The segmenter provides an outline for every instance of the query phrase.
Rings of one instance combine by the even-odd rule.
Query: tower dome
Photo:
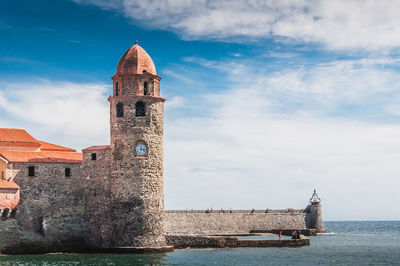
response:
[[[144,49],[138,45],[136,41],[134,46],[128,49],[121,58],[117,66],[116,75],[142,74],[145,72],[156,75],[156,69],[153,61]]]

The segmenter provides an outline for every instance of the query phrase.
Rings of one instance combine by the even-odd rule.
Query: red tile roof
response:
[[[15,189],[20,189],[20,188],[14,181],[10,181],[2,180],[0,178],[0,188]]]
[[[0,151],[0,156],[10,162],[37,162],[60,163],[82,163],[82,153],[77,153],[75,149],[68,148],[43,141],[39,141],[34,138],[23,129],[14,129],[0,128],[0,147],[4,147]],[[20,147],[33,147],[40,148],[40,151],[35,151],[31,149],[24,150]],[[13,147],[19,147],[16,149]]]
[[[34,147],[40,147],[40,143],[23,129],[0,128],[0,146],[15,146]]]
[[[83,149],[83,151],[97,151],[110,149],[110,145],[96,145],[94,146],[93,146]]]
[[[4,147],[0,151],[0,156],[10,162],[32,162],[55,163],[82,163],[82,153],[78,153],[73,149],[57,145],[43,141],[37,140],[30,135],[24,129],[0,128],[0,147]],[[39,148],[40,146],[40,151],[36,151],[29,149],[24,150],[20,147]]]
[[[38,152],[32,151],[16,151],[0,150],[0,155],[8,161],[11,162],[35,162],[58,163],[82,163],[82,153],[71,152],[55,151],[42,151]]]
[[[39,140],[38,142],[40,143],[40,150],[43,151],[63,151],[72,152],[76,152],[76,150],[74,149],[69,148],[57,145],[42,141]]]

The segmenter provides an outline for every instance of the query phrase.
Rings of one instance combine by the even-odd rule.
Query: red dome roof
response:
[[[156,75],[156,70],[153,61],[146,51],[136,43],[136,44],[126,51],[124,55],[121,58],[117,66],[116,75],[140,74],[147,72],[151,74]]]

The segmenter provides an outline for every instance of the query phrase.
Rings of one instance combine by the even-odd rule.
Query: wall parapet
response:
[[[306,213],[305,209],[293,209],[290,208],[286,209],[272,209],[254,210],[256,209],[248,210],[244,209],[240,210],[229,210],[231,209],[225,210],[226,209],[220,210],[213,210],[209,209],[205,210],[164,210],[164,213],[260,213],[281,214],[287,214],[302,213]]]
[[[267,213],[260,211],[259,212],[248,210],[236,211],[231,213],[213,212],[206,213],[203,211],[164,211],[164,223],[166,234],[185,235],[189,234],[212,235],[246,234],[253,230],[294,229],[292,230],[307,229],[306,222],[306,212],[296,212],[292,213],[284,212],[273,212]]]

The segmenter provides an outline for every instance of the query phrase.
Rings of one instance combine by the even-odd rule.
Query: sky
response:
[[[347,0],[324,1],[304,0],[289,1],[283,0],[212,1],[208,0],[160,0],[146,1],[124,0],[35,0],[0,1],[0,127],[25,129],[35,138],[80,150],[88,146],[109,144],[109,106],[107,98],[112,92],[111,78],[122,55],[137,40],[152,58],[161,77],[161,92],[165,99],[165,209],[264,209],[305,208],[315,187],[322,200],[324,220],[399,220],[400,154],[400,6],[397,1]]]

